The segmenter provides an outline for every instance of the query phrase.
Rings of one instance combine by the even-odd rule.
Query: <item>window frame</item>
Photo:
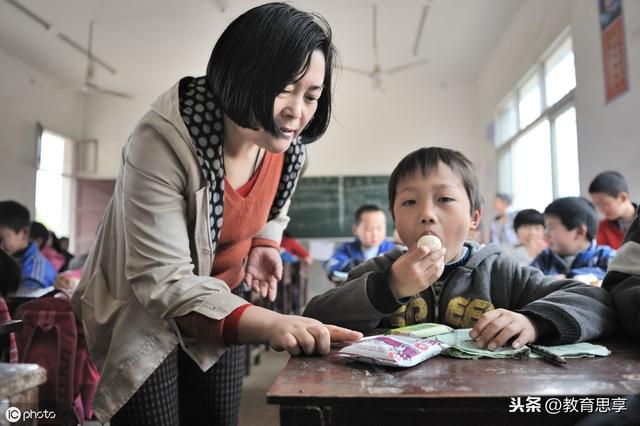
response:
[[[556,119],[570,108],[575,108],[575,86],[551,106],[546,106],[546,63],[571,37],[570,29],[566,28],[538,59],[533,67],[527,71],[499,102],[495,110],[494,118],[496,125],[495,140],[496,156],[498,163],[496,169],[498,174],[497,179],[499,192],[514,193],[511,170],[513,166],[511,152],[513,145],[524,135],[545,120],[549,121],[552,178],[552,193],[554,199],[558,197],[559,191],[559,181],[556,134]],[[540,91],[540,115],[533,121],[521,129],[520,124],[520,91],[534,75],[538,76]],[[504,133],[501,127],[503,123],[500,119],[503,111],[508,108],[510,102],[514,102],[515,112],[514,116],[516,133],[501,141],[500,138]],[[500,164],[501,158],[507,158],[508,163],[508,176],[500,175],[505,167]],[[575,71],[575,55],[574,57],[574,73]],[[572,51],[573,53],[573,43],[571,39]]]

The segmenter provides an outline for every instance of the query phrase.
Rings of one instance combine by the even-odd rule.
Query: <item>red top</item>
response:
[[[607,245],[616,250],[620,247],[624,238],[624,233],[623,229],[619,226],[618,221],[613,221],[606,219],[602,219],[599,224],[596,236],[596,240],[599,245]]]
[[[302,259],[309,257],[310,255],[308,251],[292,237],[282,236],[281,247],[288,251],[290,253]]]

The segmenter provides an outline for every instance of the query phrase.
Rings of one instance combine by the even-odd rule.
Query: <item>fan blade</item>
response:
[[[377,41],[377,4],[373,2],[372,7],[373,7],[372,14],[372,44],[374,56],[374,63],[377,64],[379,63],[379,55]]]
[[[426,64],[430,61],[426,58],[421,60],[401,65],[387,69],[381,71],[385,74],[393,74],[398,72],[404,70],[414,67]]]
[[[422,34],[428,13],[429,7],[428,5],[424,5],[422,10],[422,14],[420,20],[418,28],[416,35],[416,39],[415,39],[413,52],[414,56],[417,56],[418,54],[419,45],[422,37]]]
[[[87,48],[87,65],[84,82],[87,86],[93,76],[93,60],[92,51],[93,29],[93,21],[89,21],[89,30]]]
[[[86,87],[97,92],[114,96],[126,99],[133,99],[133,96],[129,94],[112,90],[108,89],[102,88],[90,82],[86,83]]]
[[[362,74],[369,76],[370,76],[374,73],[372,71],[368,71],[356,68],[354,68],[346,66],[341,66],[340,68],[345,71]]]

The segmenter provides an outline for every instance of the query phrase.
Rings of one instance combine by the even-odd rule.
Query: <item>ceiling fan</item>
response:
[[[97,59],[92,55],[93,29],[94,21],[90,21],[89,26],[88,46],[86,52],[87,58],[88,58],[85,76],[83,84],[80,89],[84,93],[90,94],[99,93],[126,99],[133,99],[132,95],[126,93],[104,88],[93,83]],[[111,73],[115,73],[114,69]]]
[[[384,91],[382,83],[382,74],[390,75],[408,69],[426,64],[430,61],[426,58],[415,61],[388,68],[382,68],[379,62],[379,58],[377,40],[377,4],[372,3],[372,43],[374,58],[374,64],[372,69],[368,70],[345,66],[340,66],[343,70],[355,73],[366,75],[372,79],[373,87]],[[414,55],[417,55],[418,47],[422,32],[423,26],[427,16],[428,6],[424,6],[422,15],[418,30],[414,47]]]

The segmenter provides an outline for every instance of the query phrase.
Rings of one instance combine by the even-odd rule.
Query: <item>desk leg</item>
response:
[[[280,406],[280,426],[298,426],[302,425],[307,426],[325,426],[331,424],[331,411],[329,407],[309,406]]]

